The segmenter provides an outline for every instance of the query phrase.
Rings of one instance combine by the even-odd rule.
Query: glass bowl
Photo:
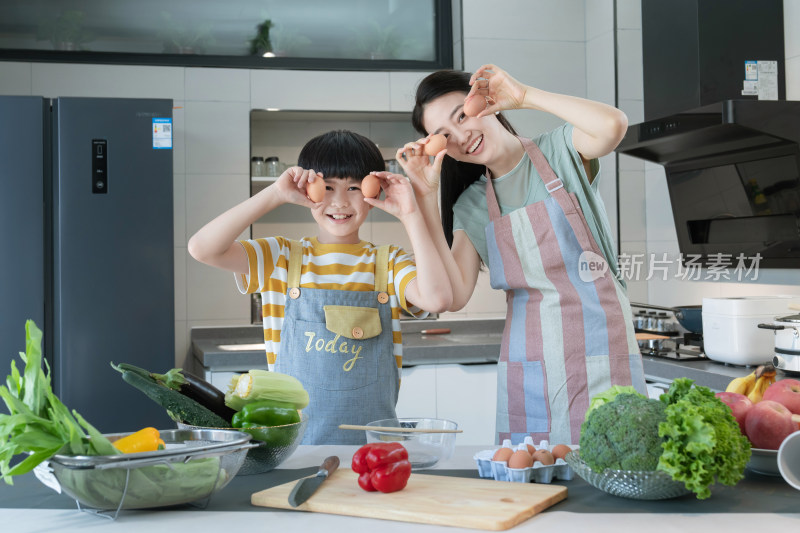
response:
[[[237,475],[248,475],[268,472],[276,468],[294,452],[302,440],[308,423],[308,414],[302,413],[300,422],[280,426],[245,428],[234,428],[238,431],[245,432],[252,436],[253,442],[261,444],[249,450]],[[188,425],[178,422],[178,428],[197,429],[209,429]]]
[[[614,470],[607,469],[601,473],[595,472],[580,458],[579,450],[574,450],[566,455],[565,460],[580,477],[596,488],[615,496],[643,500],[655,500],[668,499],[683,496],[691,493],[682,482],[675,481],[667,473],[660,471],[636,471]]]
[[[399,442],[407,449],[412,470],[431,468],[441,461],[449,460],[453,455],[457,433],[431,433],[408,431],[409,432],[375,430],[366,430],[367,443],[384,442]],[[455,430],[459,428],[455,422],[445,419],[423,418],[395,418],[372,421],[365,426],[415,429],[440,430]]]

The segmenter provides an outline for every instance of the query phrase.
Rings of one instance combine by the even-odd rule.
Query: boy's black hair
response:
[[[461,162],[456,160],[447,154],[443,159],[440,184],[441,213],[443,228],[448,244],[452,247],[453,233],[453,206],[458,198],[468,186],[478,180],[485,170],[483,165]],[[458,92],[468,93],[472,87],[468,84],[472,75],[468,72],[453,70],[441,70],[430,74],[420,82],[417,88],[415,106],[412,112],[412,126],[422,135],[429,135],[423,124],[423,118],[425,106],[432,101],[447,94]],[[505,129],[516,135],[514,128],[502,113],[495,115]]]
[[[371,172],[385,170],[385,163],[383,157],[375,143],[360,134],[346,130],[336,130],[325,133],[313,138],[306,143],[299,154],[298,163],[300,167],[322,173],[324,178],[351,178],[358,181]]]

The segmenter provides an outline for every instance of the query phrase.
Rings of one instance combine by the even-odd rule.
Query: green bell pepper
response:
[[[298,411],[291,403],[272,400],[262,400],[246,404],[239,413],[242,415],[233,419],[241,424],[248,423],[255,425],[270,427],[297,423],[300,422],[300,416]]]

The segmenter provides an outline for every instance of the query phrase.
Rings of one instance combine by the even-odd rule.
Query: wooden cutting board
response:
[[[288,504],[288,497],[296,481],[254,493],[251,498],[252,505],[401,521],[491,530],[507,530],[567,497],[567,487],[548,484],[503,482],[486,479],[462,478],[412,473],[407,486],[402,490],[394,493],[366,492],[357,485],[357,474],[348,469],[337,470],[307,501],[295,509]]]

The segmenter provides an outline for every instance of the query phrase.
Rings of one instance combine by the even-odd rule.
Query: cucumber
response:
[[[220,428],[231,428],[230,422],[219,416],[197,402],[178,392],[160,384],[153,378],[132,370],[126,370],[116,367],[117,371],[121,371],[123,380],[138,389],[151,399],[166,409],[172,417],[185,424],[196,426]]]

